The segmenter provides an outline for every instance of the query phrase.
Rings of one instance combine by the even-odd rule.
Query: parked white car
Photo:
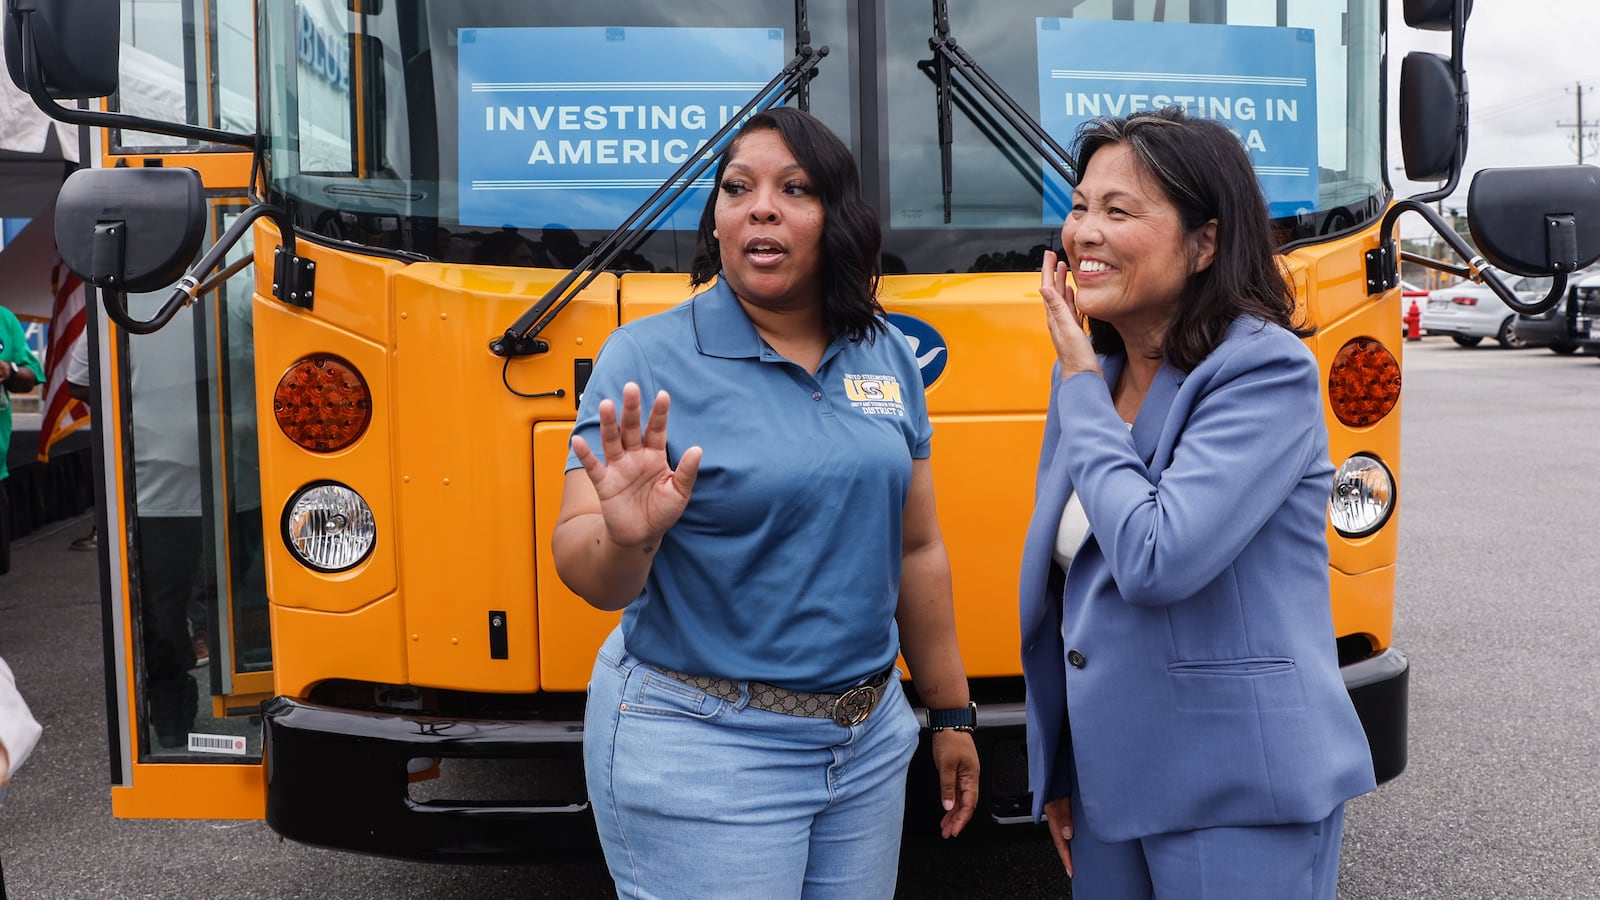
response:
[[[1466,347],[1476,346],[1485,338],[1493,338],[1504,348],[1517,348],[1531,345],[1517,330],[1517,314],[1486,286],[1464,280],[1455,284],[1430,292],[1421,313],[1421,326],[1424,333],[1449,335],[1457,344]],[[1528,302],[1542,298],[1548,293],[1552,280],[1547,277],[1524,277],[1510,281],[1510,288]]]

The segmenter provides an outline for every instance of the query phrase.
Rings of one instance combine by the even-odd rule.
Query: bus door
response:
[[[256,272],[243,266],[151,334],[132,334],[114,325],[97,302],[95,413],[106,500],[104,581],[114,814],[131,817],[261,817],[265,802],[259,703],[272,693],[272,655],[262,548],[264,525],[259,492],[251,306]],[[158,120],[250,133],[255,129],[251,5],[198,2],[123,5],[120,89],[108,107]],[[207,247],[244,209],[250,154],[161,135],[98,129],[89,132],[96,152],[85,158],[105,167],[188,167],[200,172],[208,194]],[[136,320],[150,320],[171,293],[127,294],[127,311]],[[228,264],[251,253],[248,238],[229,253]]]
[[[121,678],[116,741],[134,770],[121,781],[133,804],[115,803],[118,815],[177,815],[164,788],[145,800],[140,766],[186,763],[260,765],[259,703],[272,693],[271,651],[262,550],[263,525],[257,468],[251,313],[252,273],[238,274],[151,335],[114,331],[113,354],[102,354],[102,380],[113,380],[114,415],[101,417],[115,503],[108,503],[120,540],[102,542],[112,555],[114,643]],[[164,292],[127,297],[133,317],[147,320],[167,298]],[[220,204],[213,206],[214,234],[236,213]],[[213,792],[180,791],[177,795],[194,800]]]

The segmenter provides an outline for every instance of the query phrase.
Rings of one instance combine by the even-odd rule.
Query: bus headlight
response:
[[[285,508],[282,521],[283,538],[291,551],[304,565],[322,572],[340,572],[356,566],[367,558],[375,544],[376,530],[371,508],[358,493],[345,485],[331,482],[321,482],[306,486],[292,496]]]
[[[1329,501],[1329,520],[1342,536],[1354,538],[1370,535],[1386,523],[1394,508],[1395,486],[1392,474],[1378,458],[1364,454],[1355,454],[1345,461],[1336,473]]]

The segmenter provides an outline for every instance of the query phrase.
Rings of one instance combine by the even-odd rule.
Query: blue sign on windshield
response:
[[[780,71],[786,60],[782,28],[462,28],[458,35],[459,99],[459,221],[465,225],[612,230],[684,163],[701,152],[707,140]],[[681,198],[661,227],[695,229],[709,189],[709,175]]]
[[[1069,147],[1080,123],[1100,116],[1125,116],[1134,112],[1174,105],[1184,107],[1190,115],[1218,120],[1238,135],[1253,163],[1273,217],[1287,217],[1318,208],[1319,191],[1314,33],[1313,29],[1048,18],[1038,18],[1037,31],[1042,126],[1061,144]],[[1043,215],[1045,224],[1059,224],[1070,209],[1070,188],[1053,170],[1047,170]]]

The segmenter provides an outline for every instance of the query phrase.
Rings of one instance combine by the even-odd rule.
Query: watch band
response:
[[[946,730],[958,730],[970,733],[974,732],[977,724],[977,711],[976,702],[970,702],[964,707],[949,709],[927,709],[928,728],[935,732]]]

